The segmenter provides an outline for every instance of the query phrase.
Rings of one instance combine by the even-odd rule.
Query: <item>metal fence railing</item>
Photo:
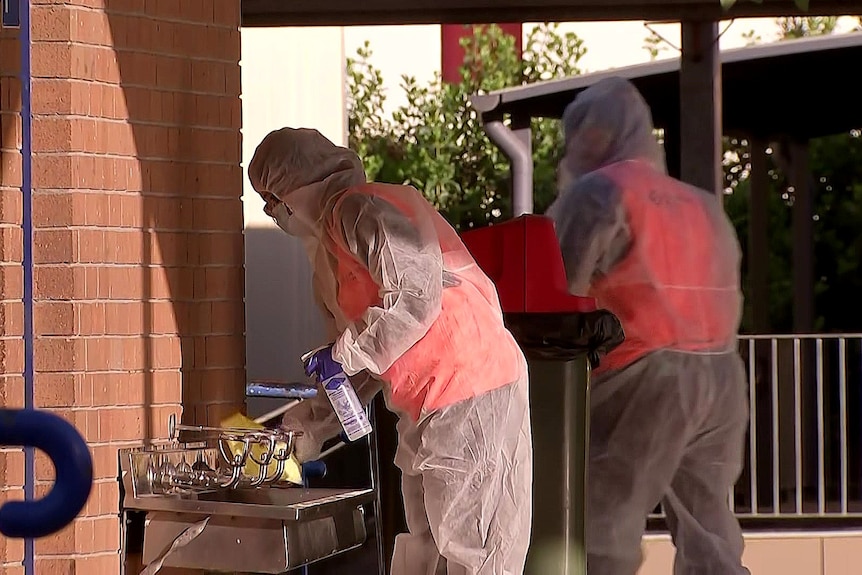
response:
[[[811,335],[770,335],[744,336],[740,338],[740,350],[747,367],[749,387],[750,419],[744,470],[736,486],[729,495],[729,504],[741,520],[780,520],[795,519],[800,522],[828,519],[862,522],[862,334],[815,334]],[[661,519],[663,514],[659,508],[651,519]]]

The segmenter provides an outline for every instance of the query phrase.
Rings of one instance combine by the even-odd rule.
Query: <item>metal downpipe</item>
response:
[[[22,261],[23,273],[24,373],[24,409],[35,409],[34,392],[35,381],[34,356],[34,325],[33,321],[34,303],[33,278],[34,271],[33,250],[32,125],[30,0],[9,0],[19,2],[20,20],[19,40],[20,52],[20,66],[22,141],[21,153],[22,167],[22,216],[23,254]],[[35,449],[27,446],[24,450],[25,458],[24,490],[25,500],[32,501],[36,500],[35,485],[36,478],[35,467]],[[25,575],[36,575],[35,562],[35,541],[28,537],[24,542],[24,553],[23,566]]]
[[[503,120],[491,120],[485,122],[483,126],[490,139],[502,150],[511,163],[512,185],[512,217],[518,217],[524,214],[533,214],[533,161],[531,152],[511,129],[504,125]]]

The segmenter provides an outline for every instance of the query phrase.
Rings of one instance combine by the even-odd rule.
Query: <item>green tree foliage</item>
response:
[[[650,55],[650,60],[656,60],[661,53],[667,49],[666,43],[662,37],[654,30],[650,29],[649,34],[644,40],[643,47]]]
[[[381,73],[370,64],[371,49],[367,42],[348,63],[349,144],[363,157],[369,178],[383,182],[411,184],[421,191],[451,223],[459,229],[485,225],[507,217],[510,211],[509,164],[502,152],[488,139],[469,100],[470,95],[517,85],[580,74],[578,63],[587,50],[574,33],[560,34],[555,24],[543,24],[534,29],[527,39],[522,59],[517,55],[514,39],[496,26],[477,27],[473,36],[462,40],[466,55],[458,84],[446,84],[438,76],[428,85],[420,85],[415,78],[404,76],[401,83],[407,102],[387,118],[382,108],[385,98]],[[555,170],[560,138],[558,121],[537,118],[532,125],[532,143],[535,162],[534,193],[537,211],[543,211],[555,195]]]
[[[762,41],[762,37],[756,33],[752,28],[746,32],[745,32],[740,35],[746,40],[746,47],[754,46],[755,45]]]
[[[816,330],[831,332],[862,330],[862,308],[855,302],[862,287],[862,276],[859,272],[859,263],[862,259],[862,141],[858,129],[849,133],[818,138],[810,142],[809,159],[813,182],[814,223],[815,290]],[[792,329],[792,270],[793,266],[792,227],[793,188],[773,158],[775,150],[768,147],[769,187],[767,191],[769,242],[769,316],[772,332],[785,332]],[[749,141],[732,139],[727,142],[726,169],[729,192],[725,197],[725,208],[735,225],[744,251],[748,248],[750,183],[747,172],[750,155]],[[747,300],[743,326],[744,331],[750,330],[750,300]],[[743,269],[743,280],[747,287],[747,270]],[[737,178],[730,172],[734,168],[742,176]]]
[[[830,34],[834,32],[838,21],[838,17],[785,17],[776,19],[776,25],[778,26],[781,39],[796,39],[806,37]]]
[[[814,184],[815,301],[816,319],[815,329],[826,331],[854,331],[862,329],[862,308],[856,304],[854,296],[862,287],[862,276],[858,271],[862,247],[862,139],[858,130],[812,140],[809,147],[809,164]],[[769,219],[769,316],[771,331],[783,333],[792,329],[793,304],[792,299],[792,221],[793,189],[774,157],[775,143],[767,148],[770,185],[768,191]],[[744,251],[748,245],[748,206],[750,191],[750,143],[744,140],[725,138],[726,209],[737,229]],[[837,18],[806,18],[780,18],[776,20],[781,40],[834,33]],[[750,301],[747,301],[742,330],[750,331]],[[747,285],[747,270],[743,270],[744,285]]]

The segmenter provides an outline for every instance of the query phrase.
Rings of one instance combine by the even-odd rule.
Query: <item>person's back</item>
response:
[[[629,239],[626,252],[605,275],[591,282],[589,294],[597,299],[600,306],[613,312],[623,323],[626,334],[625,342],[610,353],[598,372],[625,367],[646,354],[659,350],[717,352],[734,350],[742,306],[739,271],[739,251],[734,230],[715,195],[692,187],[662,173],[642,160],[619,161],[594,172],[594,177],[606,177],[619,192],[619,201],[626,215]]]
[[[647,515],[662,502],[677,549],[674,572],[678,575],[747,575],[741,561],[744,540],[726,498],[741,470],[748,411],[743,364],[735,347],[742,302],[739,281],[740,251],[734,231],[716,196],[667,177],[662,152],[656,140],[648,107],[632,83],[611,77],[582,92],[565,112],[566,154],[559,166],[560,195],[548,213],[555,222],[572,294],[595,296],[600,306],[618,315],[627,339],[601,362],[591,381],[587,538],[588,571],[593,575],[635,575],[641,561],[640,543]]]

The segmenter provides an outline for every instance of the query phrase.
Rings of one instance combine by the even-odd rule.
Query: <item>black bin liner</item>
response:
[[[528,359],[541,360],[566,360],[587,355],[592,368],[598,367],[601,355],[605,355],[621,344],[625,338],[622,326],[618,318],[609,311],[602,309],[590,312],[564,313],[505,313],[506,325],[520,345]]]

